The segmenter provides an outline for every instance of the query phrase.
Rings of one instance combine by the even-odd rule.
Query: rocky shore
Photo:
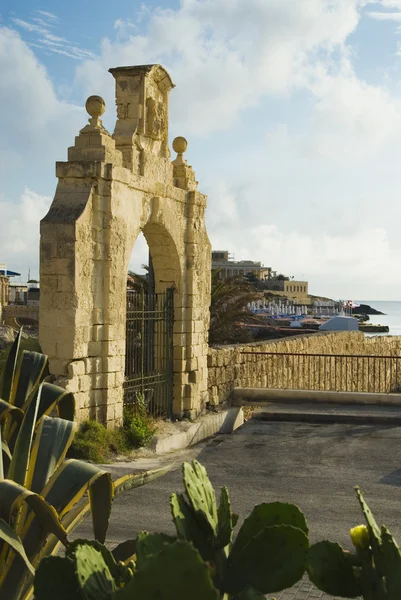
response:
[[[383,315],[386,313],[382,313],[382,312],[375,309],[370,306],[365,304],[361,304],[361,305],[352,309],[352,313],[356,315]]]

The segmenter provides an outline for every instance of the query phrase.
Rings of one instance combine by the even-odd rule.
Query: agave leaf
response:
[[[1,427],[0,429],[0,480],[3,480],[4,478],[3,455],[3,443],[1,437]]]
[[[163,475],[171,469],[173,464],[155,470],[151,470],[144,473],[138,473],[124,476],[114,481],[114,495],[115,497],[124,491],[145,485],[157,478]],[[62,523],[68,534],[74,530],[83,520],[88,514],[90,510],[89,498],[84,497],[81,502],[69,511],[62,519]],[[41,552],[41,556],[45,556],[57,554],[61,544],[55,536],[52,536],[46,543]]]
[[[110,479],[110,474],[91,464],[76,460],[70,459],[61,464],[51,477],[40,494],[55,510],[59,517],[64,529],[64,518],[79,501],[93,484],[100,478]],[[42,530],[38,521],[31,513],[26,520],[23,535],[24,543],[28,556],[35,557],[34,566],[41,557],[50,554],[53,548],[58,546],[57,542],[53,541],[51,546],[50,540],[47,540],[48,532]],[[97,487],[88,502],[110,505],[111,501],[110,495],[107,491],[107,485]],[[106,531],[110,509],[96,512],[97,517],[96,526],[98,531]],[[78,511],[77,518],[80,516]]]
[[[75,417],[75,402],[73,394],[58,386],[47,382],[44,382],[42,386],[41,401],[38,415],[38,419],[45,415],[49,415],[55,407],[57,410],[58,417],[71,421],[73,421]]]
[[[34,394],[28,407],[17,436],[9,469],[8,477],[17,483],[24,485],[26,478],[29,458],[32,442],[41,395],[41,388],[39,388],[37,393]]]
[[[17,368],[15,375],[10,399],[10,403],[20,408],[21,408],[26,404],[27,398],[29,398],[39,385],[43,376],[48,360],[47,356],[37,352],[29,351],[23,351],[22,359]]]
[[[0,519],[0,539],[2,540],[18,554],[24,561],[31,574],[34,574],[34,570],[25,552],[21,539],[17,535],[13,529],[2,519]]]
[[[56,511],[37,494],[10,480],[2,480],[0,484],[0,517],[11,526],[15,522],[23,504],[26,503],[32,511],[43,538],[52,533],[65,545],[67,544],[66,533],[58,518]],[[11,554],[7,552],[7,545],[4,544],[0,558],[2,569],[0,575],[0,588],[3,596],[8,599],[19,598],[16,592],[22,585],[29,571],[23,559],[20,555]],[[24,549],[32,562],[33,557],[26,546],[24,533],[19,530],[23,523],[18,520],[16,533],[24,540]]]
[[[19,424],[21,423],[24,415],[23,411],[4,400],[0,399],[0,420],[2,420],[9,416]]]
[[[29,463],[26,485],[29,489],[37,493],[41,493],[48,480],[64,459],[73,439],[77,427],[75,423],[68,420],[43,416],[40,420],[36,430]]]
[[[171,470],[175,463],[171,463],[171,464],[157,469],[145,471],[143,472],[125,475],[121,477],[114,481],[114,492],[115,496],[116,496],[125,491],[145,485],[158,478],[162,476]]]
[[[6,479],[0,482],[0,517],[10,524],[12,523],[19,511],[21,506],[24,502],[31,508],[40,522],[40,526],[56,536],[61,540],[66,543],[66,533],[54,508],[39,495],[27,489],[11,480]]]
[[[2,391],[1,396],[5,401],[10,402],[12,386],[17,365],[20,342],[22,335],[22,327],[21,327],[10,349],[7,360],[3,376],[3,380]]]
[[[11,460],[11,453],[9,448],[7,442],[6,442],[2,440],[1,443],[1,452],[0,450],[1,456],[1,457],[3,477],[0,477],[0,480],[6,478],[8,473],[9,467]]]
[[[94,535],[96,540],[103,544],[105,542],[109,521],[114,493],[114,487],[109,473],[108,473],[95,479],[89,488],[89,499],[91,507],[91,512]]]

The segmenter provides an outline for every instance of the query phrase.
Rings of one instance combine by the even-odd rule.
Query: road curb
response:
[[[372,425],[378,425],[401,426],[401,416],[383,415],[353,414],[337,413],[338,414],[330,413],[297,412],[292,413],[275,411],[271,412],[264,410],[259,411],[257,409],[253,414],[252,418],[258,420],[277,422],[311,423],[322,424],[349,424]]]
[[[245,422],[242,408],[238,407],[232,407],[216,413],[210,413],[201,417],[195,422],[185,431],[159,436],[155,436],[151,444],[150,449],[154,450],[157,455],[163,455],[192,446],[218,433],[223,434],[231,433]]]

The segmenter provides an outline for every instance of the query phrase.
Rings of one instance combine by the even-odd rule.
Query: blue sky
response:
[[[239,259],[255,259],[297,278],[309,279],[311,293],[343,298],[401,299],[401,279],[398,275],[401,251],[401,0],[304,0],[197,0],[138,2],[118,0],[109,3],[3,0],[0,9],[0,212],[0,261],[24,273],[38,271],[39,220],[46,212],[55,189],[54,161],[66,159],[67,148],[88,118],[83,108],[87,95],[102,94],[108,107],[103,122],[111,132],[115,126],[114,81],[107,68],[124,65],[159,62],[168,69],[177,87],[170,94],[170,136],[184,135],[190,144],[186,155],[196,172],[200,190],[209,195],[207,222],[213,248],[227,249]],[[146,260],[146,247],[139,241],[132,256],[133,267]]]

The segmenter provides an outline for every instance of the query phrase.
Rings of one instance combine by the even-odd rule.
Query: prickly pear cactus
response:
[[[310,580],[320,589],[328,594],[348,598],[354,598],[360,596],[362,592],[360,584],[353,567],[353,563],[350,553],[346,553],[339,544],[328,541],[321,541],[311,546],[309,552],[307,569]]]
[[[355,489],[359,503],[365,518],[370,536],[370,542],[376,569],[381,577],[385,574],[386,567],[384,563],[381,547],[382,540],[381,539],[381,531],[376,521],[358,486]]]
[[[231,555],[233,561],[236,556],[251,539],[260,532],[263,528],[278,525],[290,525],[301,530],[308,536],[308,527],[304,516],[300,509],[295,505],[285,503],[276,502],[272,503],[263,503],[254,507],[253,511],[245,520],[238,534],[233,547]]]
[[[231,543],[234,525],[233,520],[233,516],[228,489],[224,486],[221,490],[220,501],[218,511],[218,519],[216,539],[215,544],[217,548],[223,548]]]
[[[235,544],[229,559],[228,571],[224,583],[224,589],[233,594],[237,594],[247,587],[251,587],[265,594],[280,591],[294,585],[303,575],[305,571],[309,545],[308,538],[304,531],[291,525],[275,525],[268,527],[264,527],[234,553]]]
[[[81,600],[82,597],[75,571],[75,565],[73,560],[67,558],[56,556],[51,556],[42,559],[36,571],[34,581],[34,594],[35,600]]]
[[[401,558],[400,549],[392,536],[386,527],[382,527],[381,533],[382,541],[382,549],[386,570],[386,575],[385,577],[387,593],[387,600],[399,600],[401,597]]]
[[[177,531],[177,535],[181,540],[185,540],[193,543],[205,561],[213,561],[213,539],[210,530],[207,532],[199,523],[192,508],[183,495],[172,493],[170,501],[171,511],[174,523]]]
[[[175,542],[176,538],[162,533],[158,534],[157,533],[139,532],[137,537],[136,552],[136,566],[139,570],[145,568],[149,561],[160,553],[164,549],[165,545]]]
[[[116,590],[116,585],[108,567],[105,562],[101,553],[91,546],[86,544],[78,546],[75,551],[76,570],[76,574],[83,598],[86,600],[110,600],[112,595]]]
[[[183,477],[186,494],[198,520],[203,527],[212,534],[216,534],[218,519],[216,498],[214,489],[207,475],[206,469],[195,459],[192,463],[183,463]]]
[[[116,594],[116,600],[127,600],[156,598],[160,600],[179,600],[183,599],[198,600],[220,600],[220,596],[212,582],[209,568],[204,562],[199,554],[190,543],[177,541],[170,544],[166,544],[163,550],[156,556],[151,559],[143,569],[138,569],[130,583]]]
[[[248,587],[243,590],[238,594],[233,597],[233,600],[266,600],[265,595],[252,588]]]

